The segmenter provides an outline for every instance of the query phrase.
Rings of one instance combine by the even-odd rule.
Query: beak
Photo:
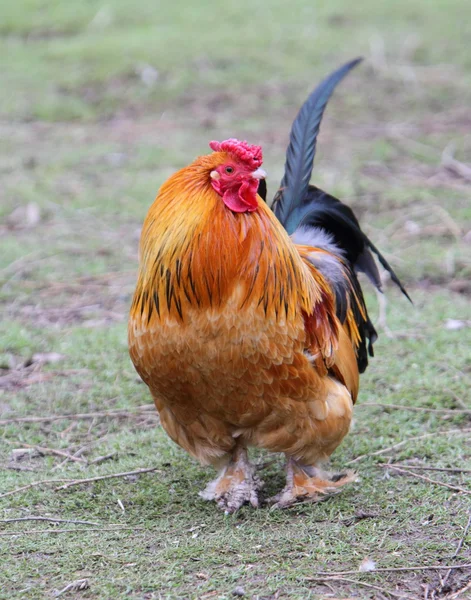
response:
[[[265,179],[267,174],[266,173],[262,168],[258,168],[257,170],[251,173],[251,176],[252,178],[260,180],[261,179]]]

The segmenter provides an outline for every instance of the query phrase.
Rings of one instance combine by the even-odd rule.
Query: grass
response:
[[[468,50],[469,22],[463,18],[461,1],[329,2],[322,6],[302,1],[187,5],[120,0],[104,5],[96,1],[23,0],[2,5],[0,23],[2,90],[0,101],[0,164],[3,192],[0,207],[0,304],[0,419],[4,420],[0,442],[0,598],[46,598],[80,578],[89,580],[87,589],[63,592],[65,598],[231,598],[239,586],[248,598],[404,597],[413,598],[466,597],[471,568],[453,571],[442,586],[443,570],[376,572],[343,576],[353,581],[315,579],[320,571],[356,570],[367,556],[382,568],[470,563],[469,495],[380,466],[390,461],[413,466],[471,468],[470,415],[469,391],[471,372],[469,231],[471,227],[470,182],[441,165],[442,151],[453,142],[457,161],[466,162],[470,155],[469,118],[471,67]],[[327,112],[316,161],[315,183],[351,203],[366,230],[404,280],[415,302],[412,307],[389,286],[388,317],[393,339],[382,333],[362,386],[353,429],[332,459],[336,469],[355,459],[360,481],[329,501],[284,512],[246,509],[226,517],[196,495],[212,475],[173,445],[159,427],[154,411],[139,407],[150,403],[147,390],[138,380],[126,353],[126,318],[134,283],[139,227],[157,189],[172,172],[206,150],[208,140],[236,136],[263,144],[270,189],[275,190],[281,175],[288,131],[294,114],[315,82],[344,60],[362,53],[368,60],[340,88]],[[44,484],[2,497],[5,493],[40,480],[89,478],[146,468],[159,470],[56,490],[60,484]],[[256,453],[270,495],[283,486],[282,458]],[[470,473],[415,471],[433,479],[471,491]],[[20,423],[14,418],[83,413],[104,413],[119,409],[122,415]],[[33,516],[85,521],[99,525],[6,520]],[[73,461],[34,447],[73,454]],[[449,319],[462,321],[462,329],[449,329]],[[408,439],[402,446],[377,455],[372,454]],[[413,412],[406,407],[442,410]],[[374,315],[376,299],[367,295]]]

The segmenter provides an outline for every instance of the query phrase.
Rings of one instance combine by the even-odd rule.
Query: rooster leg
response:
[[[315,466],[308,466],[302,465],[290,457],[287,464],[287,480],[285,488],[276,496],[267,501],[273,505],[273,508],[286,508],[295,504],[305,502],[318,502],[323,500],[330,496],[339,492],[341,487],[356,480],[356,476],[354,471],[349,471],[338,474],[329,473]]]
[[[233,453],[229,461],[222,469],[216,479],[210,482],[200,495],[204,500],[215,500],[220,508],[221,508],[228,514],[235,512],[245,503],[249,503],[255,508],[259,507],[258,492],[263,484],[259,478],[255,473],[255,467],[249,463],[246,448],[241,447],[237,447]]]

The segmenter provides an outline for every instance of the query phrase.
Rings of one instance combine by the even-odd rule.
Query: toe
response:
[[[258,493],[260,486],[260,481],[254,480],[245,480],[239,483],[230,489],[219,498],[217,500],[218,507],[222,509],[228,514],[231,514],[235,512],[245,504],[250,504],[253,508],[258,508],[259,504]]]

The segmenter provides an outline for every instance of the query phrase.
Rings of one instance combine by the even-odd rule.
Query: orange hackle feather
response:
[[[236,286],[240,286],[240,309],[254,301],[264,311],[265,315],[292,319],[299,308],[305,313],[307,321],[315,320],[320,345],[327,356],[331,354],[330,345],[335,342],[337,325],[333,315],[332,295],[321,275],[314,271],[310,273],[288,236],[264,202],[260,201],[257,214],[236,214],[227,210],[210,185],[209,172],[228,157],[224,152],[198,158],[191,166],[179,171],[163,185],[144,222],[140,246],[141,263],[137,286],[131,310],[134,319],[139,312],[141,322],[171,318],[185,323],[188,306],[197,307],[202,310],[221,308],[233,293]],[[328,312],[331,318],[324,319]],[[330,303],[326,309],[326,299]]]

